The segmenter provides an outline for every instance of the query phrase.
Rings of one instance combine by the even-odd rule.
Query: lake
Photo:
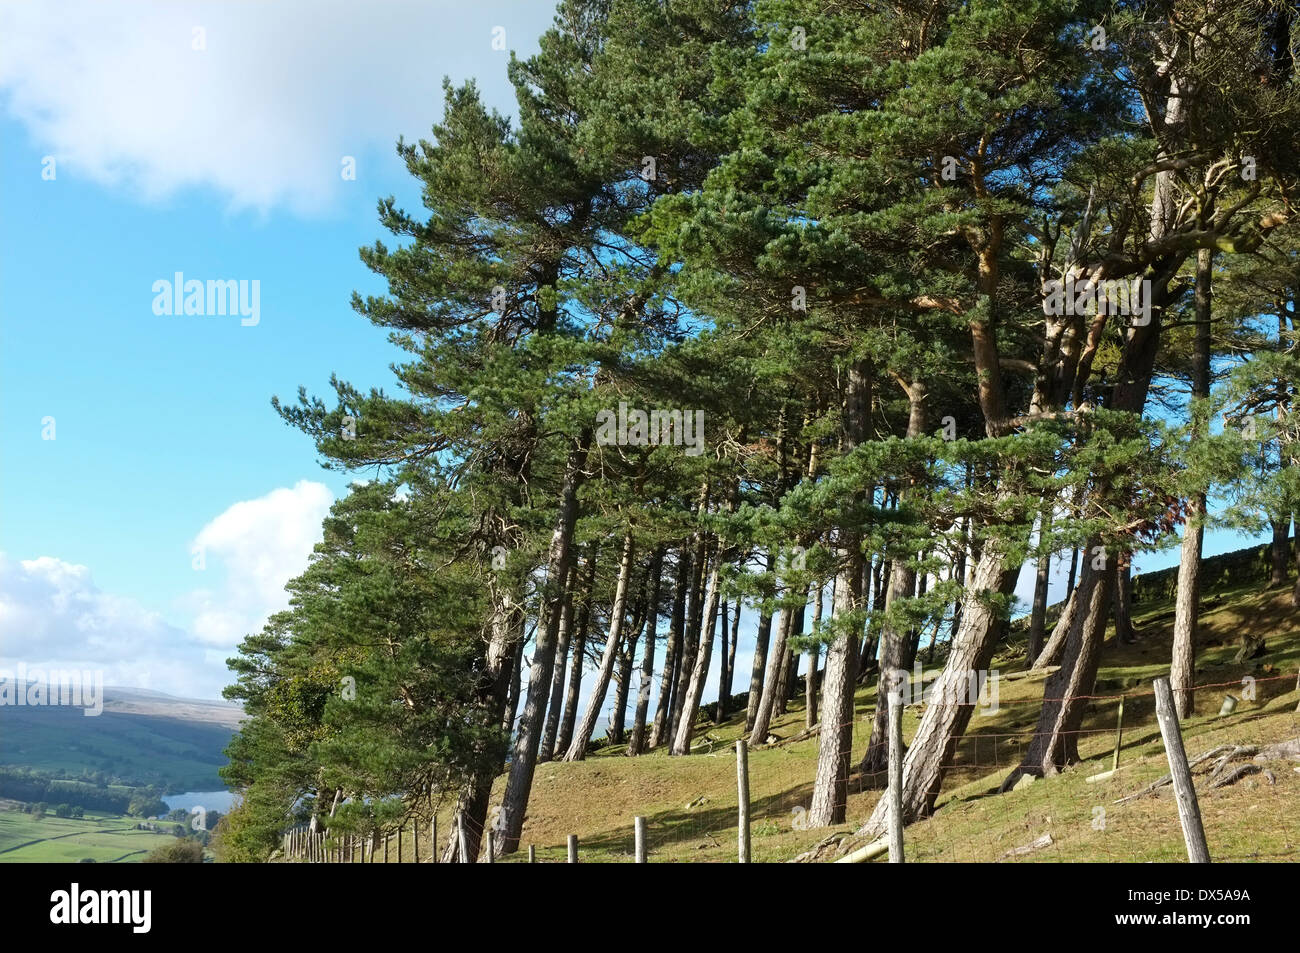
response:
[[[223,814],[228,813],[236,800],[236,795],[232,792],[226,790],[205,792],[187,792],[180,794],[166,795],[161,798],[171,810],[182,808],[188,811],[197,806],[210,810],[214,810]]]

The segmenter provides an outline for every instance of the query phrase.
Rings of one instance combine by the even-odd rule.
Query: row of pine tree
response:
[[[1050,774],[1071,762],[1108,622],[1126,638],[1132,557],[1183,540],[1172,678],[1182,713],[1192,710],[1200,549],[1205,526],[1274,527],[1275,584],[1288,579],[1289,529],[1299,498],[1296,424],[1300,96],[1294,61],[1300,14],[1281,0],[897,0],[563,0],[536,56],[509,62],[518,113],[509,119],[485,108],[474,85],[448,86],[431,140],[397,145],[425,206],[414,214],[382,199],[379,220],[395,238],[360,251],[389,291],[351,302],[395,347],[396,394],[332,379],[333,394],[274,403],[283,420],[311,438],[324,464],[360,477],[331,513],[308,570],[290,584],[292,605],[241,646],[231,690],[251,717],[231,747],[227,779],[245,798],[225,823],[224,857],[262,861],[298,820],[360,834],[445,806],[464,821],[471,861],[489,823],[502,853],[517,850],[538,761],[585,758],[611,709],[603,744],[689,756],[709,694],[715,720],[742,719],[754,745],[800,689],[820,741],[809,825],[843,824],[850,777],[876,784],[885,766],[883,705],[864,749],[853,751],[854,691],[868,683],[881,700],[919,656],[941,668],[935,697],[954,700],[1012,639],[1027,665],[1058,665],[1019,773]],[[973,706],[927,704],[904,764],[904,819],[928,814]],[[1053,557],[1071,560],[1068,600],[1049,631],[1048,580]],[[1025,637],[1012,636],[1013,591],[1023,571],[1037,574]],[[884,831],[883,804],[862,832]],[[504,798],[492,805],[493,782],[505,771]],[[462,859],[451,835],[443,859]]]

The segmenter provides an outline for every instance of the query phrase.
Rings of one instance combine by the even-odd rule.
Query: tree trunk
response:
[[[817,700],[817,675],[820,645],[815,641],[810,643],[807,649],[808,663],[808,673],[805,678],[805,728],[809,730],[818,723]],[[814,602],[813,635],[817,636],[821,633],[824,602],[824,587],[819,580],[816,588]]]
[[[862,774],[884,777],[888,756],[888,694],[899,690],[902,680],[907,679],[908,655],[911,633],[886,623],[882,629],[881,659],[877,682],[876,707],[872,730],[867,749],[860,766]],[[889,581],[884,607],[885,615],[898,600],[912,598],[916,589],[917,574],[909,559],[895,559]],[[905,439],[915,439],[925,432],[924,404],[927,394],[926,386],[917,379],[908,389],[910,415]],[[909,484],[915,485],[917,474],[909,474]]]
[[[611,711],[609,729],[606,736],[609,743],[617,745],[624,742],[626,718],[626,712],[636,648],[646,620],[645,593],[643,589],[639,603],[633,614],[633,621],[618,651],[618,668],[615,676],[615,701]]]
[[[1292,592],[1292,604],[1293,608],[1300,609],[1300,511],[1297,511],[1295,522],[1297,530],[1296,537],[1294,544],[1294,551],[1297,573]]]
[[[577,618],[571,653],[572,662],[570,667],[563,714],[555,744],[554,752],[566,752],[571,741],[576,721],[585,661],[585,651],[591,616],[591,602],[595,573],[597,549],[594,545],[588,558],[587,575],[580,606],[577,611]]]
[[[501,718],[506,709],[509,691],[507,684],[517,642],[523,642],[525,625],[524,609],[509,586],[493,590],[494,606],[488,647],[484,660],[484,667],[476,691],[489,719]],[[492,785],[504,762],[505,746],[499,743],[481,751],[484,761],[475,771],[458,798],[455,816],[464,818],[469,857],[462,859],[459,854],[459,839],[454,837],[449,840],[442,858],[443,862],[474,862],[487,818]]]
[[[1270,573],[1269,588],[1283,587],[1287,583],[1289,567],[1291,561],[1290,542],[1291,516],[1287,515],[1270,519],[1272,538],[1270,549]]]
[[[1077,581],[1080,552],[1077,548],[1071,548],[1071,560],[1067,578],[1067,592],[1072,592],[1075,590]]]
[[[766,673],[768,652],[771,640],[773,617],[769,609],[765,608],[760,613],[751,668],[751,677],[747,705],[745,731],[752,732],[762,698],[764,677]],[[770,551],[766,557],[766,568],[769,573],[774,570],[775,562]]]
[[[563,758],[566,762],[583,760],[607,693],[610,681],[622,641],[627,598],[633,566],[634,540],[630,523],[625,532],[614,600],[610,612],[609,629],[604,650],[597,668],[597,678],[582,719]]]
[[[609,744],[617,745],[624,744],[627,709],[636,646],[639,641],[639,626],[635,624],[630,628],[624,644],[617,654],[616,670],[613,676],[614,688],[614,702],[610,711],[606,739]]]
[[[1203,538],[1203,518],[1206,512],[1206,492],[1197,492],[1189,499],[1187,524],[1184,531],[1178,575],[1170,681],[1178,717],[1183,720],[1192,714],[1194,707],[1194,658],[1199,616]],[[1191,396],[1195,403],[1208,399],[1211,387],[1212,249],[1199,249],[1196,260],[1195,303],[1196,322],[1193,359]],[[1194,418],[1193,440],[1200,435],[1203,426]]]
[[[791,647],[786,652],[785,663],[782,668],[782,676],[781,689],[777,697],[777,716],[783,715],[787,712],[789,702],[793,700],[798,691],[797,683],[800,654]],[[796,638],[805,633],[805,614],[802,610],[795,618],[795,628],[792,632],[792,637]]]
[[[911,671],[916,660],[922,629],[921,625],[914,625],[905,644],[905,653],[902,666],[904,670]],[[929,577],[928,573],[917,573],[915,593],[916,598],[920,599],[924,597],[928,590],[928,583]],[[923,562],[928,557],[928,552],[920,554]]]
[[[1050,536],[1052,521],[1052,500],[1048,499],[1040,511],[1038,535],[1040,552],[1037,561],[1034,594],[1033,599],[1026,657],[1026,663],[1031,666],[1041,652],[1045,632],[1046,616],[1048,601],[1051,553],[1047,550],[1045,542]]]
[[[1020,766],[1004,781],[1003,790],[1008,789],[1022,774],[1051,775],[1069,764],[1078,762],[1078,732],[1086,706],[1086,698],[1092,691],[1099,662],[1105,623],[1110,614],[1116,576],[1112,565],[1094,568],[1090,559],[1083,567],[1078,590],[1078,610],[1074,613],[1064,649],[1061,667],[1045,680],[1043,705],[1037,728]],[[1094,538],[1085,550],[1091,553],[1101,542]]]
[[[733,609],[727,657],[727,677],[725,683],[724,697],[727,701],[726,712],[730,712],[730,704],[734,689],[735,659],[737,649],[742,602],[738,596]]]
[[[686,594],[692,577],[690,552],[684,549],[679,554],[674,589],[674,599],[658,700],[649,743],[650,748],[657,748],[668,736],[672,703],[672,694],[680,664],[682,639],[685,621]]]
[[[872,729],[867,749],[859,767],[863,775],[876,775],[882,780],[887,767],[888,747],[888,694],[896,691],[910,677],[904,663],[905,641],[909,635],[887,624],[882,630],[881,660],[877,681],[876,706]],[[886,612],[897,600],[913,597],[916,573],[905,561],[895,561],[886,596]]]
[[[854,693],[857,670],[858,633],[846,626],[839,626],[827,649],[822,688],[823,707],[819,737],[818,761],[811,803],[807,818],[810,828],[843,823],[846,814],[848,778],[851,764],[854,709]],[[834,617],[843,623],[862,608],[862,555],[861,536],[855,527],[841,526],[837,558],[839,572],[835,584]],[[846,454],[866,439],[872,402],[870,370],[866,361],[858,361],[849,368],[842,421],[842,446]],[[808,673],[809,683],[815,683],[815,670]]]
[[[655,552],[650,572],[651,588],[647,612],[647,629],[640,674],[640,681],[632,731],[626,754],[630,756],[638,755],[644,750],[648,707],[651,694],[657,635],[658,610],[662,580],[663,548]]]
[[[779,612],[776,624],[776,638],[769,655],[770,661],[766,668],[766,676],[754,722],[750,729],[750,740],[752,744],[759,745],[765,744],[775,709],[775,701],[779,690],[780,672],[783,666],[788,640],[793,627],[794,609],[789,606],[783,606]]]
[[[692,580],[688,595],[688,609],[672,703],[670,730],[668,738],[671,745],[680,730],[682,712],[685,706],[690,681],[699,649],[700,631],[703,609],[703,587],[708,565],[707,539],[702,530],[697,530],[693,537]],[[697,513],[703,515],[708,497],[708,484],[701,489]]]
[[[549,762],[553,757],[563,708],[566,673],[572,635],[574,608],[574,594],[570,590],[566,596],[561,618],[557,650],[557,659],[553,676],[551,695],[546,717],[543,737],[539,751],[539,762]]]
[[[1031,667],[1037,671],[1055,664],[1059,659],[1072,624],[1078,602],[1077,598],[1078,588],[1070,591],[1050,638]]]
[[[717,621],[720,593],[720,570],[730,551],[721,549],[715,559],[709,581],[705,618],[700,633],[699,646],[689,684],[687,688],[677,733],[674,737],[671,753],[675,755],[689,755],[695,720],[699,709],[711,659],[714,629]]]
[[[1117,641],[1123,644],[1133,644],[1136,640],[1136,634],[1132,622],[1132,588],[1131,577],[1132,555],[1128,550],[1117,554],[1115,570],[1116,580],[1114,615]]]
[[[1007,597],[1013,592],[1021,568],[1002,548],[1003,544],[992,536],[983,547],[963,601],[961,627],[953,637],[945,666],[932,688],[932,697],[945,700],[964,700],[970,672],[986,671],[996,646],[997,625],[1000,613],[995,596]],[[904,761],[901,799],[904,822],[908,823],[930,814],[956,747],[973,712],[973,705],[947,702],[927,705]],[[882,798],[858,833],[873,839],[884,834],[888,825],[889,798]]]
[[[573,559],[573,536],[578,514],[578,492],[583,480],[592,431],[588,428],[580,434],[567,459],[560,495],[559,513],[548,549],[547,580],[543,587],[541,618],[538,625],[526,699],[514,745],[500,818],[501,835],[499,849],[503,855],[517,850],[532,783],[552,674],[565,585]]]
[[[729,637],[729,609],[728,602],[723,598],[720,606],[721,616],[719,633],[722,640],[720,660],[717,698],[714,708],[713,721],[715,725],[721,725],[725,719],[726,715],[728,695],[727,696]]]
[[[519,639],[516,644],[514,655],[510,663],[508,679],[508,701],[502,723],[502,729],[507,738],[511,738],[518,711],[522,667],[526,639]]]

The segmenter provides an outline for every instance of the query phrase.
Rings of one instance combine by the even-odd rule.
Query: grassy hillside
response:
[[[1050,833],[1053,845],[1026,856],[1026,860],[1153,861],[1186,859],[1171,788],[1117,806],[1113,801],[1139,790],[1168,771],[1150,694],[1152,679],[1167,674],[1172,634],[1172,606],[1167,597],[1144,599],[1136,616],[1138,644],[1118,645],[1110,631],[1079,748],[1086,761],[1060,775],[999,796],[996,788],[1016,764],[1036,722],[1043,685],[1041,677],[1001,681],[998,712],[974,717],[943,788],[935,817],[907,828],[910,861],[998,861],[1009,851]],[[734,741],[743,733],[743,714],[721,726],[700,726],[698,754],[673,759],[660,752],[626,759],[620,746],[600,749],[584,763],[540,765],[524,827],[523,844],[537,846],[539,860],[562,860],[568,833],[579,835],[583,861],[631,861],[634,815],[646,815],[652,861],[732,861],[736,858]],[[1195,716],[1182,724],[1190,757],[1223,743],[1259,745],[1300,736],[1295,673],[1300,665],[1300,612],[1291,609],[1289,591],[1260,592],[1262,583],[1225,579],[1236,587],[1207,590],[1197,657],[1197,684],[1221,686],[1197,692]],[[836,829],[801,830],[801,814],[810,802],[818,739],[811,737],[750,750],[754,860],[784,862],[833,836],[816,858],[827,861],[859,843],[851,833],[869,814],[880,794],[855,776],[850,782],[849,822]],[[1300,860],[1300,775],[1295,762],[1269,763],[1273,784],[1261,773],[1199,796],[1212,859]],[[875,687],[858,691],[853,755],[860,757],[869,734]],[[1108,780],[1089,784],[1085,778],[1110,768],[1119,695],[1126,695],[1121,768]],[[1237,643],[1245,632],[1265,635],[1267,650],[1258,658],[1234,665]],[[1226,691],[1242,697],[1241,678],[1257,678],[1255,701],[1242,700],[1233,715],[1217,717]],[[783,739],[794,739],[804,727],[804,709],[797,703],[772,728]],[[1012,645],[992,665],[1005,675],[1025,668],[1023,650]],[[904,719],[905,740],[914,732],[921,709],[909,706]],[[451,817],[443,815],[438,822],[445,832]],[[1221,577],[1212,564],[1207,578]]]
[[[96,771],[137,784],[157,784],[174,791],[223,789],[224,785],[216,771],[226,760],[223,751],[232,736],[240,712],[230,705],[190,701],[152,693],[143,693],[107,688],[105,710],[97,716],[86,717],[80,708],[0,706],[0,765],[16,765],[76,778],[86,771]]]

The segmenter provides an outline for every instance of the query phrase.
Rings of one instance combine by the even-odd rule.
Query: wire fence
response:
[[[1057,697],[1000,697],[994,705],[920,698],[904,709],[903,738],[909,742],[927,709],[953,703],[977,708],[964,735],[942,762],[943,784],[932,815],[907,825],[903,841],[908,862],[1179,861],[1188,858],[1172,783],[1156,783],[1171,772],[1156,715],[1155,688],[1136,687],[1115,693]],[[608,748],[580,763],[539,765],[518,852],[505,859],[494,854],[491,836],[481,836],[478,860],[568,862],[573,854],[570,835],[578,834],[578,862],[735,861],[747,851],[753,861],[833,860],[871,840],[858,834],[886,791],[887,775],[863,774],[858,763],[871,738],[875,706],[861,706],[845,729],[844,821],[814,828],[810,811],[823,724],[807,730],[798,709],[773,722],[773,743],[746,748],[746,771],[738,777],[736,737],[743,724],[701,725],[690,756],[671,758],[662,750],[629,759]],[[1179,727],[1194,778],[1211,859],[1215,861],[1300,860],[1300,769],[1284,758],[1254,760],[1259,751],[1300,734],[1300,720],[1265,717],[1294,709],[1300,678],[1292,674],[1196,684],[1199,712]],[[335,838],[297,828],[285,835],[284,854],[288,859],[319,862],[432,862],[438,860],[459,819],[447,812],[367,837]],[[1084,704],[1082,726],[1064,733],[1080,759],[1053,778],[1026,776],[1004,793],[999,788],[1026,759],[1044,702]],[[491,835],[498,818],[494,808],[484,826]],[[747,821],[741,820],[742,790]]]

